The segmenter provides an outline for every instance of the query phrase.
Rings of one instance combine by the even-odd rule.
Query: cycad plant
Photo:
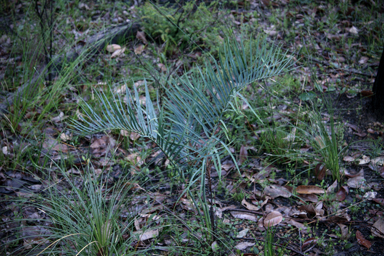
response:
[[[199,198],[203,201],[204,219],[209,231],[214,227],[212,221],[213,216],[209,217],[204,185],[207,173],[213,164],[217,165],[221,155],[229,151],[221,138],[221,126],[224,122],[224,115],[231,107],[230,103],[243,88],[254,81],[278,75],[284,71],[293,67],[292,59],[287,57],[278,47],[270,46],[265,39],[257,39],[256,48],[245,52],[243,44],[227,40],[222,49],[219,61],[214,60],[206,64],[204,69],[196,68],[194,73],[190,73],[181,77],[172,77],[169,81],[165,96],[162,100],[162,106],[153,102],[150,96],[147,84],[145,82],[145,106],[140,103],[138,91],[135,87],[133,96],[127,88],[126,93],[126,102],[118,95],[110,99],[103,93],[98,94],[101,110],[96,111],[84,101],[83,109],[84,114],[80,121],[74,121],[74,128],[84,134],[90,134],[119,129],[135,132],[155,143],[166,156],[184,181],[191,185],[187,187],[187,191],[191,196],[197,208],[200,204],[192,197],[189,187],[201,180],[201,188]]]

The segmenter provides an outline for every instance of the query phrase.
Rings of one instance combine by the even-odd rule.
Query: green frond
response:
[[[197,68],[197,72],[170,79],[170,87],[166,89],[166,96],[162,107],[155,105],[150,98],[147,84],[145,81],[145,95],[146,99],[145,106],[140,104],[138,91],[134,87],[134,97],[127,87],[126,94],[126,103],[124,103],[120,96],[113,96],[110,101],[104,93],[96,93],[101,103],[101,115],[97,114],[88,103],[84,103],[84,117],[79,121],[74,121],[74,128],[83,133],[90,134],[103,131],[119,129],[133,131],[155,142],[158,146],[173,163],[183,170],[201,166],[202,161],[208,157],[221,139],[216,134],[223,119],[223,115],[229,110],[232,99],[246,86],[254,81],[278,75],[287,69],[292,68],[292,60],[288,58],[276,47],[269,46],[265,40],[256,41],[258,48],[245,52],[243,45],[236,42],[227,42],[222,50],[222,54],[218,62],[214,60],[213,64],[207,63],[204,70]]]

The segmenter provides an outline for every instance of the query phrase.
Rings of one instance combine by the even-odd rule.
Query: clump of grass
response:
[[[280,248],[276,248],[276,246],[274,246],[274,240],[275,230],[273,226],[269,226],[271,227],[266,227],[266,231],[264,237],[264,256],[280,256],[284,255],[284,248],[282,249]]]
[[[47,217],[38,220],[38,223],[43,223],[41,229],[43,232],[37,236],[27,237],[20,236],[20,240],[31,239],[41,240],[42,242],[32,250],[39,253],[36,255],[52,254],[56,255],[62,252],[72,252],[76,255],[128,255],[132,248],[130,244],[134,238],[131,234],[133,225],[134,213],[124,219],[120,217],[130,206],[129,193],[133,185],[128,185],[124,177],[114,185],[109,187],[106,183],[99,179],[91,167],[82,170],[85,174],[81,176],[79,180],[74,181],[61,169],[61,174],[63,178],[46,189],[42,195],[31,200],[31,204]],[[34,220],[19,219],[14,221],[23,223]],[[20,249],[13,252],[13,256],[20,252]]]
[[[342,154],[346,148],[341,148],[339,145],[339,139],[337,134],[337,130],[333,109],[328,105],[329,119],[329,126],[327,126],[325,120],[324,122],[322,116],[317,110],[313,110],[309,115],[310,122],[305,130],[301,128],[300,129],[305,137],[307,138],[310,144],[314,148],[314,153],[320,155],[325,166],[331,173],[333,179],[338,181],[339,185],[341,181],[340,166],[340,158]]]

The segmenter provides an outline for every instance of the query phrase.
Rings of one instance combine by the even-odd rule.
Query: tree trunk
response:
[[[372,105],[373,109],[377,114],[384,115],[384,48],[383,46],[383,51],[381,57],[377,74],[372,90],[374,94],[373,96]]]

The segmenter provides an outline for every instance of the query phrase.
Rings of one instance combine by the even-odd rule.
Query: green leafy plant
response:
[[[229,42],[223,47],[220,62],[207,63],[204,70],[197,68],[198,72],[170,79],[170,88],[166,88],[166,97],[162,100],[163,106],[155,105],[150,97],[148,87],[145,82],[145,93],[146,101],[145,106],[141,105],[138,91],[134,87],[134,96],[126,89],[126,107],[120,96],[113,96],[111,100],[103,93],[97,95],[101,103],[101,109],[102,115],[100,115],[86,102],[83,107],[84,117],[79,121],[74,121],[74,128],[84,134],[89,134],[111,130],[120,129],[135,132],[155,143],[166,156],[179,175],[188,185],[186,191],[192,198],[196,207],[200,205],[194,198],[190,188],[200,181],[201,186],[198,198],[202,199],[203,203],[207,205],[207,197],[205,193],[205,177],[210,184],[209,172],[212,165],[217,165],[220,160],[220,156],[229,151],[228,147],[222,142],[220,129],[223,122],[224,115],[229,108],[234,96],[248,84],[256,80],[278,75],[284,70],[293,66],[290,58],[286,58],[279,48],[268,46],[266,40],[258,42],[259,48],[246,53],[243,49],[241,44],[234,42]],[[208,207],[203,207],[206,226],[210,231],[214,226],[212,214],[208,213]],[[210,192],[208,196],[213,197]]]

